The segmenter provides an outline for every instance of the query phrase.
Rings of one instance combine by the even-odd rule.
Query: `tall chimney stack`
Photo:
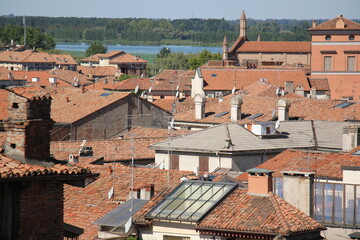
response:
[[[240,96],[238,95],[233,95],[230,100],[231,110],[231,121],[234,122],[238,122],[236,121],[241,120],[241,106],[243,102]]]
[[[195,105],[195,119],[201,119],[205,117],[205,106],[206,98],[203,96],[199,94],[197,94],[194,99]]]
[[[278,120],[281,121],[285,121],[289,120],[289,108],[291,105],[290,101],[287,99],[280,99],[277,104],[278,114]]]

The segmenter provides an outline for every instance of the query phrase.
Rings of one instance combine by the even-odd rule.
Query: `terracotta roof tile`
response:
[[[27,84],[32,84],[40,86],[55,85],[51,83],[50,84],[49,78],[57,78],[57,76],[52,74],[48,72],[42,71],[13,71],[14,76],[16,79],[20,78],[25,79],[27,80]],[[60,86],[58,87],[65,86],[70,86],[70,84],[60,79],[56,79],[56,86]],[[33,78],[37,78],[40,80],[36,82],[34,82],[32,80]]]
[[[123,134],[121,139],[87,141],[85,146],[91,146],[93,150],[93,156],[104,156],[104,162],[131,160],[132,156],[132,138],[134,135],[134,160],[149,159],[155,159],[155,151],[148,148],[150,145],[166,139],[170,137],[185,134],[189,132],[188,130],[173,130],[171,131],[164,129],[143,127],[137,126],[139,127],[134,127],[128,132]],[[56,159],[63,160],[67,160],[69,154],[78,155],[80,144],[81,146],[82,141],[52,141],[50,150]],[[79,162],[87,161],[89,164],[93,159],[89,160],[85,157],[79,160]]]
[[[119,164],[115,166],[103,166],[95,165],[89,166],[92,172],[100,173],[99,179],[84,188],[77,188],[67,185],[64,186],[64,221],[82,228],[86,231],[79,237],[84,240],[93,239],[97,236],[98,226],[91,224],[96,220],[104,215],[114,208],[118,206],[119,201],[125,201],[129,192],[131,168]],[[180,178],[189,174],[190,172],[171,170],[172,171],[148,168],[134,168],[134,182],[135,188],[142,188],[150,183],[154,184],[155,194],[159,193],[165,186],[180,183]],[[108,201],[108,193],[111,187],[114,187],[114,197]]]
[[[53,59],[55,60],[55,64],[58,65],[77,65],[77,63],[73,57],[69,54],[50,54]]]
[[[127,53],[121,55],[113,58],[111,58],[110,63],[111,64],[131,63],[147,63],[147,61],[137,56],[132,55]]]
[[[284,52],[291,53],[295,52],[296,53],[310,53],[311,51],[311,47],[310,42],[281,42],[259,41],[245,41],[245,43],[239,48],[237,50],[238,53],[247,52],[269,52],[273,53],[277,52],[284,53]]]
[[[137,85],[138,87],[139,85],[139,90],[146,90],[150,88],[151,86],[151,79],[149,78],[130,78],[120,82],[115,86],[114,85],[114,89],[124,91],[134,91]]]
[[[311,169],[306,172],[316,172],[316,176],[323,178],[338,179],[342,179],[342,173],[341,166],[360,166],[360,156],[354,156],[347,153],[337,153],[329,152],[311,151],[311,152],[299,150],[287,150],[268,160],[262,164],[258,165],[257,168],[263,168],[271,170],[275,172],[273,175],[276,177],[281,177],[282,175],[279,171],[306,171],[302,169]],[[247,180],[247,173],[245,173],[240,175],[237,179],[242,180]]]
[[[302,232],[317,230],[325,230],[324,226],[314,220],[278,196],[270,192],[268,196],[251,195],[246,193],[246,190],[242,189],[237,189],[227,198],[199,223],[197,227],[201,232],[205,232],[213,230],[226,232],[227,231],[234,233],[269,234],[274,235],[280,234],[285,235]]]
[[[317,90],[326,91],[330,91],[330,88],[329,83],[327,78],[309,78],[309,80],[311,88],[315,88]]]
[[[87,168],[83,168],[78,166],[70,165],[64,165],[56,164],[50,167],[43,166],[39,166],[28,164],[23,163],[16,160],[0,155],[0,179],[6,179],[37,176],[61,175],[76,175],[89,174],[92,172]]]
[[[342,28],[340,28],[340,29],[336,27],[336,23],[340,20],[342,20],[345,24],[345,28],[343,29],[350,30],[359,30],[360,28],[360,24],[356,22],[350,20],[344,17],[340,16],[335,18],[320,24],[316,26],[309,29],[310,31],[313,30],[342,30]]]
[[[59,79],[68,83],[69,84],[74,84],[76,80],[77,81],[79,85],[87,85],[93,83],[87,79],[89,78],[83,74],[80,73],[75,71],[66,70],[60,69],[56,69],[58,70],[51,70],[48,72],[54,75]]]
[[[122,99],[123,99],[131,94],[128,92],[124,93],[120,92],[109,92],[104,95],[105,91],[97,91],[87,90],[82,94],[80,89],[66,88],[56,89],[50,93],[53,99],[51,107],[51,116],[54,121],[58,122],[67,123],[71,123],[83,118],[88,115],[96,111]]]
[[[113,77],[122,75],[121,71],[114,66],[97,66],[93,67],[83,66],[78,66],[77,69],[78,72],[80,72],[85,75],[89,76],[91,75],[100,77],[104,77],[111,76]]]
[[[237,89],[241,89],[246,87],[258,81],[264,81],[270,85],[279,86],[285,86],[285,81],[293,81],[296,87],[299,83],[303,86],[305,91],[309,91],[310,87],[304,70],[295,70],[273,69],[236,69],[201,69],[202,74],[204,78],[204,90],[231,90],[235,87]]]

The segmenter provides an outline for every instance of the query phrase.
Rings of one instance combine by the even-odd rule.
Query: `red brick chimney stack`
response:
[[[272,175],[273,171],[266,169],[255,168],[248,170],[248,194],[262,195],[266,195],[273,190],[273,186]]]

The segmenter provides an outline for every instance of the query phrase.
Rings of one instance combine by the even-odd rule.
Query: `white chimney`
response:
[[[284,171],[282,171],[283,175],[283,198],[288,202],[303,212],[312,217],[313,203],[313,194],[314,176],[314,172]]]
[[[205,117],[205,106],[206,98],[203,96],[199,94],[196,94],[194,98],[195,108],[195,119],[201,119]]]
[[[352,125],[350,126],[345,126],[343,129],[343,145],[342,150],[346,152],[348,152],[359,146],[359,130],[360,126],[356,126]]]
[[[295,89],[295,93],[299,95],[304,97],[304,89],[302,85],[300,83]]]
[[[281,121],[285,121],[289,120],[289,108],[291,105],[290,101],[287,99],[280,99],[277,104],[278,114],[278,120]]]
[[[234,122],[238,122],[236,121],[241,120],[241,106],[243,102],[240,96],[238,95],[233,95],[230,100],[231,110],[231,121]]]
[[[316,99],[316,96],[317,92],[316,88],[311,88],[310,93],[310,98],[312,99]]]
[[[316,20],[313,20],[312,23],[312,27],[316,27],[317,25]]]

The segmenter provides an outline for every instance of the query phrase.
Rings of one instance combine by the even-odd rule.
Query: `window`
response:
[[[12,108],[19,108],[19,107],[18,103],[13,102],[15,103],[12,104]]]
[[[11,143],[10,146],[13,150],[14,149],[16,148],[16,144],[15,143]]]
[[[326,35],[325,40],[329,41],[330,39],[331,41],[331,36],[330,35]]]
[[[355,39],[354,35],[350,35],[349,38],[349,40],[354,40]]]
[[[332,71],[332,57],[330,56],[325,56],[324,59],[324,71]]]
[[[355,56],[348,56],[347,59],[347,71],[353,71],[357,70],[355,68]]]

